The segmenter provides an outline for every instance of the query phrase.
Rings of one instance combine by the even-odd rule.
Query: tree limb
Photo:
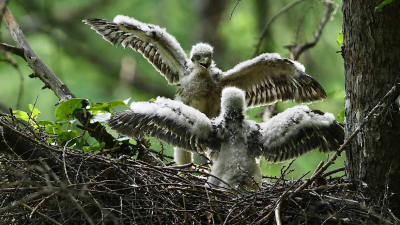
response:
[[[284,46],[290,50],[291,50],[290,55],[290,59],[297,60],[303,52],[312,47],[316,45],[329,18],[331,14],[332,8],[332,3],[329,1],[325,1],[325,6],[324,15],[316,31],[312,40],[308,42],[299,45],[296,44],[293,46],[294,45]]]
[[[290,3],[284,7],[275,15],[268,21],[263,30],[256,45],[255,50],[252,57],[254,57],[253,58],[259,54],[259,50],[266,34],[268,30],[274,21],[280,16],[304,0],[297,0],[295,1]]]
[[[3,17],[10,32],[15,42],[17,43],[18,47],[22,49],[24,53],[24,59],[28,62],[29,66],[33,69],[34,73],[33,77],[38,77],[45,83],[45,87],[49,87],[54,92],[61,102],[65,101],[72,98],[75,98],[75,96],[68,88],[32,49],[26,39],[26,38],[8,7],[6,7]],[[93,137],[100,143],[105,142],[107,148],[112,148],[115,144],[113,136],[109,134],[106,130],[101,124],[97,122],[93,124],[89,123],[90,113],[86,111],[84,112],[79,112],[75,113],[75,116],[83,126],[90,128],[89,134]],[[89,101],[82,101],[82,109],[89,105]],[[1,45],[14,50],[18,53],[22,53],[20,51],[10,47],[9,45],[5,45]]]
[[[20,48],[15,47],[11,45],[9,45],[5,43],[0,43],[0,49],[4,50],[5,51],[9,52],[13,54],[21,57],[25,60],[24,50]]]

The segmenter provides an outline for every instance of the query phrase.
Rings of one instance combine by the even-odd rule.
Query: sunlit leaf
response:
[[[380,4],[376,7],[375,6],[375,11],[381,10],[382,8],[388,4],[392,3],[394,1],[392,0],[386,0]]]
[[[89,110],[95,115],[99,113],[107,113],[105,112],[113,113],[114,111],[113,109],[121,106],[129,108],[126,103],[122,100],[114,100],[114,101],[99,103],[93,104],[90,108]]]
[[[337,46],[340,47],[341,47],[341,46],[343,42],[343,32],[341,31],[340,30],[339,35],[337,39]]]
[[[14,114],[16,118],[27,122],[28,120],[29,122],[29,116],[26,112],[19,110],[13,110],[13,114]]]
[[[157,100],[153,98],[152,98],[148,101],[154,102],[155,101]]]
[[[58,120],[71,120],[74,118],[74,114],[75,110],[80,109],[82,106],[82,101],[86,100],[84,99],[79,99],[75,98],[66,101],[59,105],[56,109],[56,115]]]
[[[75,130],[68,130],[66,131],[64,130],[60,132],[58,138],[57,138],[60,142],[65,143],[70,140],[74,138],[79,136],[79,133]]]
[[[32,104],[29,104],[29,108],[32,114],[31,113],[31,118],[35,120],[37,119],[38,114],[42,113],[36,108],[34,108]]]
[[[340,113],[339,113],[337,117],[338,117],[338,121],[341,123],[344,123],[345,119],[345,107],[343,107],[343,108]]]

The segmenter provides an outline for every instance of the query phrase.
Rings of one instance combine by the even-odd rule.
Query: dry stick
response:
[[[275,216],[276,224],[278,225],[282,225],[281,217],[280,216],[281,206],[283,201],[280,201],[275,209]]]
[[[263,30],[256,45],[255,50],[252,57],[254,57],[258,55],[259,54],[259,50],[266,34],[273,22],[280,16],[304,0],[297,0],[295,1],[290,3],[281,9],[277,14],[273,16],[271,20],[268,21],[268,22],[263,29]]]
[[[290,55],[290,59],[297,60],[302,53],[306,50],[316,45],[329,18],[332,10],[332,3],[329,1],[325,1],[325,5],[324,16],[321,21],[314,35],[314,38],[310,41],[299,45],[291,46],[285,46],[291,50]]]
[[[5,51],[9,52],[15,55],[19,56],[25,60],[24,50],[20,48],[15,47],[11,45],[4,43],[0,43],[0,48]],[[1,20],[1,16],[0,18]]]
[[[344,143],[336,152],[332,157],[320,170],[310,177],[310,179],[308,180],[294,191],[289,197],[292,198],[294,197],[306,188],[324,172],[328,167],[334,163],[336,159],[350,142],[352,141],[361,130],[369,121],[371,115],[379,108],[383,105],[386,100],[387,99],[392,95],[397,92],[396,88],[397,88],[398,77],[397,76],[395,83],[389,91],[367,115],[365,118],[364,122],[354,131]]]
[[[31,212],[32,215],[34,213],[45,219],[53,224],[59,225],[63,225],[62,224],[53,219],[46,215],[40,212],[38,212],[33,209],[27,205],[23,203],[21,203],[21,206]]]
[[[230,15],[230,20],[232,20],[232,17],[234,12],[236,8],[239,4],[241,0],[238,0],[233,9]]]
[[[24,56],[28,63],[44,83],[50,86],[50,87],[56,95],[61,101],[64,101],[76,97],[63,83],[55,74],[44,62],[33,50],[28,43],[25,36],[19,26],[10,10],[6,7],[3,17],[11,35],[20,48],[24,50]]]
[[[321,176],[326,177],[327,177],[336,173],[340,172],[345,171],[345,167],[342,167],[335,169],[326,173]]]

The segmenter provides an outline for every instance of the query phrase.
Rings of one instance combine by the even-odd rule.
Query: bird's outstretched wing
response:
[[[295,158],[312,150],[318,148],[323,152],[334,151],[344,142],[344,132],[343,125],[334,120],[334,116],[329,113],[324,113],[318,110],[311,110],[306,106],[298,106],[286,110],[264,123],[260,124],[261,128],[262,140],[263,148],[262,146],[261,154],[265,157],[267,161],[274,162],[279,162]]]
[[[222,87],[229,86],[236,86],[246,91],[246,100],[248,107],[253,107],[273,103],[277,101],[283,101],[294,100],[297,102],[302,103],[322,100],[327,97],[326,93],[321,85],[314,79],[304,72],[304,67],[298,62],[287,59],[283,59],[276,53],[266,53],[247,61],[240,63],[230,70],[225,72],[221,75],[220,82]]]
[[[210,141],[212,138],[212,125],[210,119],[204,114],[199,111],[180,102],[158,97],[156,101],[152,102],[139,102],[131,104],[131,109],[113,115],[108,122],[112,129],[123,135],[135,138],[140,138],[146,135],[157,138],[175,146],[191,151],[199,152],[204,151],[206,147],[216,148]]]
[[[146,24],[129,17],[120,15],[115,17],[114,21],[93,18],[82,20],[105,39],[113,45],[117,45],[121,44],[124,48],[128,46],[134,50],[140,52],[167,80],[169,84],[178,84],[180,79],[184,75],[190,61],[188,61],[185,53],[175,38],[166,32],[166,30],[156,25]]]

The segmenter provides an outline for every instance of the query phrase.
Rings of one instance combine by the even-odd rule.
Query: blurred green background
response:
[[[184,50],[189,53],[191,46],[198,42],[207,42],[213,45],[215,61],[222,70],[228,70],[238,63],[251,58],[260,34],[265,25],[279,10],[292,1],[286,0],[263,0],[241,1],[230,18],[233,8],[237,4],[237,0],[196,0],[192,1],[170,0],[85,0],[10,0],[9,6],[25,34],[32,47],[77,97],[90,99],[94,102],[99,102],[130,98],[134,101],[142,101],[161,96],[173,98],[176,87],[168,85],[165,79],[139,54],[130,49],[116,48],[105,41],[86,25],[81,22],[85,18],[96,18],[111,19],[120,14],[130,16],[144,22],[166,27],[168,32],[177,38]],[[308,107],[332,113],[336,116],[342,110],[345,94],[343,61],[336,41],[342,25],[341,1],[335,1],[333,7],[334,11],[323,32],[317,45],[302,54],[298,61],[305,65],[307,73],[319,81],[328,94],[328,100],[311,104]],[[284,45],[299,44],[311,40],[324,12],[324,1],[304,0],[273,22],[265,38],[260,53],[269,52],[277,52],[283,57],[289,57],[289,51]],[[42,90],[43,84],[39,79],[31,79],[27,76],[33,72],[22,59],[15,57],[24,75],[23,86],[23,93],[19,109],[28,110],[28,104],[33,103],[39,94],[37,106],[41,111],[38,120],[55,120],[55,104],[59,101],[50,89]],[[11,107],[16,110],[21,81],[16,70],[10,65],[0,60],[0,111],[4,111]],[[298,158],[293,165],[296,169],[292,174],[295,179],[308,171],[313,171],[320,161],[325,160],[330,156],[315,151]],[[262,166],[264,175],[279,175],[283,164],[270,164],[263,162]],[[0,31],[1,42],[15,45],[3,22]],[[250,119],[262,121],[262,118],[255,118],[264,108],[255,108],[248,111]],[[291,103],[278,103],[278,111],[282,111],[297,104]],[[345,158],[341,156],[332,169],[342,166]],[[157,141],[153,141],[153,148],[159,149],[161,144]],[[168,154],[172,155],[172,148],[167,146]]]

